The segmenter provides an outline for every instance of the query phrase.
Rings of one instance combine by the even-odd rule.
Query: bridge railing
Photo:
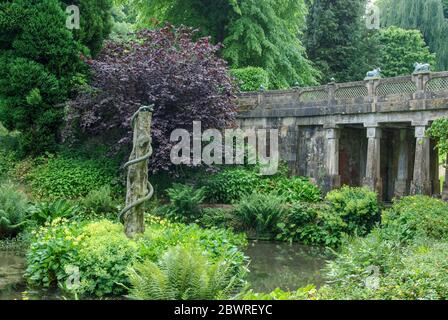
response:
[[[433,98],[441,95],[445,97],[448,95],[448,71],[446,72],[419,73],[408,76],[374,79],[367,79],[363,81],[344,83],[330,83],[325,85],[310,87],[299,87],[288,90],[280,90],[257,92],[242,93],[239,97],[241,111],[248,111],[260,104],[265,108],[270,109],[280,106],[284,108],[296,108],[301,106],[308,107],[315,107],[331,105],[340,105],[368,103],[384,101],[420,99],[431,97]]]

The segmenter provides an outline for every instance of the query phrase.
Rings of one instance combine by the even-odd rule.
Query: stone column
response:
[[[443,185],[442,198],[444,201],[448,201],[448,154],[447,157],[445,164],[445,180]]]
[[[327,191],[337,188],[341,187],[341,178],[339,174],[339,149],[340,129],[334,125],[330,127],[326,127],[326,156],[327,178],[327,185],[326,187]]]
[[[411,184],[411,191],[410,191],[412,195],[420,194],[429,195],[431,194],[430,166],[430,138],[426,136],[426,125],[416,125],[415,128],[416,146],[414,167],[413,180]]]
[[[382,133],[380,126],[367,126],[368,149],[367,153],[366,170],[366,175],[363,181],[363,185],[373,191],[377,192],[379,199],[383,198],[382,197],[382,189],[381,166],[381,148],[380,150]]]
[[[398,156],[397,176],[395,181],[394,192],[395,197],[400,198],[404,196],[408,195],[409,175],[408,169],[409,165],[408,166],[409,160],[409,147],[407,141],[407,129],[401,129],[400,132]]]

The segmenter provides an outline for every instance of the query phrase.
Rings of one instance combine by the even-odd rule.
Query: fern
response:
[[[141,300],[202,300],[227,299],[238,292],[244,285],[245,270],[235,274],[235,270],[230,264],[223,260],[212,262],[200,251],[194,248],[188,248],[179,246],[168,250],[157,264],[150,261],[146,261],[136,264],[129,269],[128,273],[131,285],[130,294],[130,298]]]

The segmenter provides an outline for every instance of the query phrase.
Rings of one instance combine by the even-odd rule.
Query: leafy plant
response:
[[[51,156],[47,159],[43,159],[43,163],[39,164],[26,176],[26,180],[30,183],[33,192],[37,197],[54,199],[56,198],[75,199],[86,195],[93,190],[97,190],[106,185],[114,183],[115,178],[106,166],[100,164],[93,160],[74,159],[68,158]]]
[[[345,186],[338,190],[334,190],[327,194],[326,200],[330,202],[335,211],[343,220],[347,225],[347,230],[349,234],[366,235],[376,222],[379,222],[380,214],[380,209],[376,193],[373,192],[365,188],[356,188]]]
[[[317,202],[322,200],[322,195],[321,191],[318,186],[310,182],[308,178],[300,177],[282,177],[284,176],[272,179],[267,179],[260,182],[259,192],[269,193],[273,193],[283,198],[285,202],[292,203],[299,201],[312,202]]]
[[[243,274],[234,275],[232,266],[225,260],[210,261],[204,253],[195,248],[177,246],[167,251],[157,263],[147,261],[134,265],[128,272],[131,284],[130,297],[134,299],[145,300],[202,300],[227,299],[238,292],[244,283],[243,279],[245,275]]]
[[[280,222],[277,224],[278,230],[276,237],[277,240],[292,242],[298,242],[309,245],[323,245],[333,247],[339,245],[346,230],[346,225],[343,220],[339,217],[327,203],[306,203],[297,202],[290,207],[285,215],[280,218]]]
[[[437,240],[448,240],[448,204],[440,200],[424,196],[413,196],[403,198],[395,202],[392,208],[384,211],[382,217],[383,227],[389,238],[402,242],[411,242],[417,238],[427,238]]]
[[[171,219],[176,220],[180,222],[192,222],[199,218],[201,211],[200,205],[203,201],[205,197],[205,189],[203,188],[196,189],[193,187],[188,185],[174,184],[172,188],[168,189],[166,191],[170,199],[171,203],[159,209],[165,216]]]
[[[29,206],[27,198],[25,194],[19,191],[15,185],[9,182],[0,183],[0,238],[11,237],[16,235],[23,228],[26,217],[26,212]]]
[[[246,270],[247,259],[237,247],[246,245],[246,239],[241,235],[236,235],[229,231],[218,229],[202,229],[196,225],[187,226],[180,224],[175,224],[150,215],[148,220],[146,233],[133,241],[126,237],[121,224],[105,220],[90,222],[70,221],[58,218],[36,230],[27,253],[27,266],[26,277],[31,285],[49,287],[57,285],[66,290],[72,290],[65,285],[70,275],[65,269],[70,266],[79,269],[80,282],[74,293],[80,296],[93,296],[98,297],[115,296],[127,293],[126,287],[130,285],[127,273],[128,268],[138,261],[149,260],[156,263],[169,249],[178,245],[190,245],[198,247],[202,250],[208,252],[210,261],[222,260],[226,262],[234,277]]]
[[[260,178],[258,174],[253,171],[240,168],[232,169],[223,170],[209,178],[206,185],[207,189],[207,199],[219,203],[232,203],[253,192],[258,186]]]
[[[86,197],[81,200],[81,204],[84,210],[90,213],[95,214],[105,214],[110,213],[116,211],[116,207],[115,202],[112,196],[112,192],[110,186],[106,185],[107,186],[103,186],[97,190],[93,190],[88,193]]]
[[[29,208],[28,213],[29,213],[28,218],[39,225],[42,225],[53,220],[57,218],[70,218],[76,215],[79,211],[79,207],[70,203],[66,200],[60,199],[53,202],[42,202],[34,205]]]
[[[235,205],[234,212],[235,216],[239,219],[246,230],[254,230],[258,235],[265,236],[276,232],[278,223],[281,216],[285,214],[287,210],[282,198],[272,195],[253,193],[252,195],[246,196],[239,202]]]

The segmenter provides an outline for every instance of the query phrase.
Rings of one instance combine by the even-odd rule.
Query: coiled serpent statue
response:
[[[134,131],[134,145],[132,153],[130,158],[134,157],[134,159],[131,159],[124,165],[124,169],[128,169],[128,193],[130,189],[129,181],[131,173],[129,169],[130,167],[135,166],[142,162],[146,162],[153,154],[153,150],[151,144],[151,137],[147,135],[138,137],[135,137],[136,133],[136,121],[142,112],[150,112],[150,118],[152,117],[153,105],[147,106],[140,107],[138,111],[132,116],[131,121],[132,127]],[[120,222],[124,224],[127,216],[131,210],[151,199],[154,193],[154,189],[148,179],[147,184],[148,193],[143,197],[128,204],[128,200],[129,194],[127,196],[127,204],[125,208],[119,213],[119,218]],[[144,155],[136,158],[136,147],[144,148],[148,148],[148,152]]]

